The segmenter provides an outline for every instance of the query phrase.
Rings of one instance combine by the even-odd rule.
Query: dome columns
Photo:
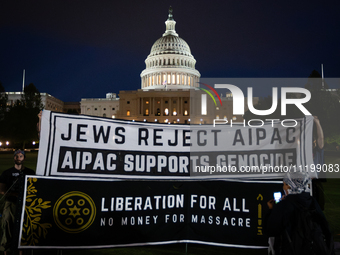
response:
[[[147,75],[144,75],[142,79],[142,88],[144,89],[148,88],[149,89],[153,89],[154,85],[157,88],[161,88],[160,85],[164,86],[165,85],[169,85],[168,89],[171,89],[171,85],[178,85],[182,86],[191,87],[198,87],[199,77],[195,75],[190,74],[181,72],[177,72],[173,71],[174,72],[163,72],[151,73]],[[175,87],[178,88],[177,86]]]
[[[177,55],[173,54],[170,55],[166,57],[162,56],[163,57],[154,57],[150,58],[145,61],[146,65],[147,68],[160,67],[165,66],[170,67],[174,66],[179,67],[184,67],[195,68],[196,61],[193,59],[185,57],[178,57]]]

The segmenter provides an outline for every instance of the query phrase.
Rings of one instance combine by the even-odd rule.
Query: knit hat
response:
[[[25,152],[23,150],[19,149],[14,152],[14,156],[15,156],[20,153],[23,154],[24,158],[25,156]]]
[[[290,189],[288,190],[288,194],[299,194],[303,192],[310,192],[309,183],[310,185],[310,179],[311,181],[309,174],[303,171],[298,171],[296,172],[287,172],[284,177],[283,179],[283,183],[284,182],[290,186]]]

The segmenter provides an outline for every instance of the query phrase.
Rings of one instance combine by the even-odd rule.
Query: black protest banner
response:
[[[235,181],[220,180],[210,181],[176,180],[129,180],[125,179],[97,180],[75,178],[69,179],[58,177],[27,176],[22,208],[18,244],[19,249],[62,248],[98,248],[186,242],[236,247],[263,248],[267,246],[267,238],[263,233],[263,217],[266,210],[266,202],[273,197],[273,192],[282,190],[282,185],[280,181]]]

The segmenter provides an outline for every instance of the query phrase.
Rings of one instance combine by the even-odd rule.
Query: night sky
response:
[[[26,69],[26,85],[33,82],[40,92],[46,92],[63,101],[79,101],[83,98],[103,98],[107,92],[117,93],[121,90],[135,90],[140,88],[140,74],[145,68],[144,62],[150,51],[153,43],[164,34],[169,5],[173,6],[173,12],[177,33],[188,43],[197,62],[196,67],[203,77],[308,77],[314,69],[321,73],[321,64],[324,64],[325,77],[340,77],[340,1],[282,1],[278,0],[266,1],[223,1],[146,1],[72,0],[11,1],[7,0],[0,3],[0,80],[7,91],[22,91],[22,71]]]

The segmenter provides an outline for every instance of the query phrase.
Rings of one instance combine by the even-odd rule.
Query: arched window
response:
[[[165,116],[168,116],[169,114],[169,109],[167,108],[165,108],[164,113]]]

